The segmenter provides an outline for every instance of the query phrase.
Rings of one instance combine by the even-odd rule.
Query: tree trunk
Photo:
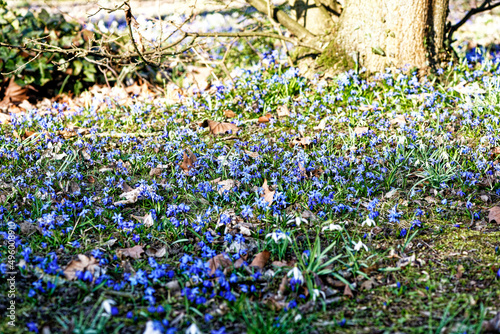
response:
[[[289,3],[292,9],[292,18],[305,28],[315,35],[322,36],[331,33],[334,21],[337,17],[332,17],[326,7],[318,0],[289,0]]]
[[[335,32],[335,43],[333,47],[339,48],[359,60],[360,66],[364,66],[370,71],[380,71],[388,67],[394,67],[401,68],[407,65],[424,69],[436,62],[438,56],[444,48],[444,32],[449,0],[415,0],[411,1],[391,0],[382,1],[378,0],[347,0],[344,7]]]
[[[301,41],[306,41],[311,45],[319,46],[314,52],[330,42],[318,59],[319,64],[328,67],[343,70],[357,63],[357,67],[364,67],[373,72],[382,71],[388,67],[402,68],[406,66],[424,69],[435,66],[447,58],[448,53],[445,47],[445,26],[448,10],[449,0],[343,0],[343,7],[335,0],[289,0],[292,10],[292,18],[282,11],[271,8],[269,0],[245,0],[265,15],[271,12],[274,19],[284,26]]]

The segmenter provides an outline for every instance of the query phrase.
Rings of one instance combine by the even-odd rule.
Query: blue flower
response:
[[[34,322],[28,322],[26,325],[28,329],[28,331],[36,333],[39,333],[38,327],[36,323]]]

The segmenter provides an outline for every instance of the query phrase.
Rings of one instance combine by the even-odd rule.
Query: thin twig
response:
[[[483,12],[494,9],[495,7],[500,6],[500,2],[494,3],[492,5],[491,0],[486,0],[478,7],[472,8],[459,22],[453,25],[448,27],[447,32],[447,38],[449,42],[450,45],[451,43],[453,34],[463,25],[474,15]]]

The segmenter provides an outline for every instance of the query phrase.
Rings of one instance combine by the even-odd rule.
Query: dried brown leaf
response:
[[[211,133],[215,135],[222,134],[230,133],[235,134],[238,132],[239,128],[235,125],[231,123],[223,123],[215,121],[209,120],[205,120],[201,125],[201,126],[206,127],[208,127]]]
[[[4,98],[2,102],[12,103],[15,104],[19,104],[24,101],[28,99],[28,96],[29,86],[26,86],[22,87],[15,82],[15,78],[11,76],[11,78],[8,85],[4,92]]]
[[[270,205],[272,204],[275,192],[270,190],[268,185],[267,183],[267,179],[265,179],[263,184],[262,187],[264,190],[264,192],[261,197],[263,197],[266,202]]]
[[[149,176],[160,176],[162,172],[162,169],[160,168],[155,168],[157,167],[153,168],[152,168],[149,173]]]
[[[288,107],[286,105],[282,105],[277,107],[277,113],[278,117],[286,117],[290,116],[290,112]]]
[[[20,228],[21,234],[26,235],[28,235],[36,231],[37,230],[35,225],[33,223],[26,221],[21,223],[20,224]]]
[[[365,281],[361,284],[360,289],[365,289],[366,291],[370,291],[375,285],[376,287],[376,283],[374,279],[375,278],[370,278],[370,279]]]
[[[194,168],[194,165],[197,159],[193,152],[189,149],[187,149],[184,151],[183,158],[183,162],[182,162],[180,167],[183,169],[186,174],[188,174],[191,169]],[[187,150],[187,154],[186,152]]]
[[[395,118],[390,121],[390,124],[395,125],[395,124],[402,125],[406,124],[406,120],[404,115],[399,115],[395,117]]]
[[[199,90],[205,90],[209,88],[209,80],[210,76],[213,71],[213,69],[209,67],[205,66],[188,66],[187,69],[187,75],[186,73],[187,81]]]
[[[210,275],[214,275],[215,271],[220,268],[222,268],[223,269],[232,265],[232,261],[230,257],[225,253],[221,253],[210,259],[209,262]]]
[[[233,118],[236,117],[236,113],[232,112],[234,111],[228,110],[224,110],[224,115],[229,118]]]
[[[244,150],[245,153],[249,156],[255,159],[256,157],[257,159],[260,155],[256,152],[253,152],[248,150]]]
[[[78,254],[78,260],[72,260],[66,267],[63,272],[67,280],[74,280],[77,276],[77,272],[82,272],[89,271],[93,275],[95,280],[95,273],[99,267],[98,262],[92,255],[90,258],[82,254]]]
[[[327,122],[329,118],[328,116],[324,118],[323,118],[318,125],[319,126],[315,126],[314,129],[315,130],[319,131],[323,131],[326,127]]]
[[[0,112],[0,124],[6,124],[10,123],[11,119],[11,116],[7,114]]]
[[[292,264],[289,263],[285,261],[274,261],[270,264],[276,267],[292,267]]]
[[[345,284],[343,295],[349,297],[349,298],[353,298],[354,296],[352,291],[348,284]]]
[[[260,269],[261,270],[263,269],[270,257],[271,253],[268,251],[263,251],[259,253],[258,253],[253,260],[250,265],[252,267],[256,267]]]
[[[365,111],[374,110],[374,107],[370,105],[363,105],[359,107],[359,111]]]
[[[500,333],[500,312],[498,312],[494,318],[488,321],[483,321],[482,326],[482,330],[486,333]]]
[[[118,249],[117,252],[117,254],[120,258],[125,257],[130,257],[135,259],[139,259],[144,251],[142,246],[140,245],[136,245],[136,246],[129,248]]]
[[[278,297],[280,297],[284,296],[285,293],[288,285],[288,277],[285,275],[284,275],[281,282],[279,286],[278,293]]]
[[[498,224],[500,224],[500,206],[495,206],[489,210],[488,221],[490,223],[495,222]]]
[[[298,145],[300,145],[304,147],[305,148],[312,143],[311,138],[308,136],[304,137],[295,137],[295,138],[291,140],[290,146],[292,147]]]
[[[272,117],[272,115],[268,113],[264,116],[260,116],[258,119],[258,123],[265,123],[269,122]]]
[[[116,206],[121,205],[132,204],[136,202],[141,191],[141,187],[136,188],[134,189],[125,184],[124,184],[122,188],[125,191],[118,197],[126,199],[112,203]]]
[[[362,135],[368,133],[369,129],[368,127],[355,127],[354,129],[354,133],[357,135]]]
[[[215,183],[218,186],[220,186],[220,189],[218,189],[218,193],[222,195],[224,192],[225,191],[233,191],[231,190],[235,187],[239,187],[241,183],[239,181],[231,179],[220,181],[220,177],[216,179],[211,181],[211,183]]]
[[[151,247],[146,250],[146,255],[153,257],[158,257],[158,258],[162,257],[166,255],[166,247],[164,246],[160,247]]]

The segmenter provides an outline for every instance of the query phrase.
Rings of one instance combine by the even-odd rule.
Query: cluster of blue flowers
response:
[[[264,235],[278,230],[286,236],[308,226],[280,218],[292,213],[299,216],[306,210],[316,217],[319,227],[325,221],[360,223],[368,217],[375,225],[392,227],[395,237],[406,238],[409,231],[432,223],[432,217],[443,217],[452,212],[465,221],[482,217],[473,204],[477,187],[500,175],[500,166],[491,150],[500,144],[498,106],[492,99],[500,94],[498,61],[485,61],[479,69],[471,64],[456,67],[450,72],[466,82],[479,84],[486,92],[465,94],[435,88],[430,81],[420,80],[415,73],[401,71],[382,73],[369,80],[351,70],[329,82],[302,78],[296,69],[280,65],[277,53],[268,53],[256,70],[242,70],[235,83],[218,83],[216,92],[188,98],[176,106],[158,105],[158,101],[137,101],[129,108],[110,108],[103,112],[96,111],[103,101],[94,100],[91,108],[74,110],[65,104],[54,103],[51,108],[12,116],[11,125],[2,125],[0,133],[0,189],[8,198],[0,205],[1,237],[8,240],[7,221],[17,225],[15,244],[19,250],[17,257],[26,272],[36,272],[48,276],[28,279],[28,302],[36,307],[63,286],[64,269],[73,255],[86,253],[101,270],[81,269],[75,277],[82,284],[120,292],[129,291],[140,294],[137,306],[141,312],[124,305],[115,306],[111,315],[126,314],[128,318],[143,316],[158,320],[160,328],[172,332],[169,298],[165,297],[166,286],[173,281],[181,282],[178,297],[201,314],[205,323],[216,322],[217,310],[210,303],[234,303],[245,296],[255,298],[266,292],[273,274],[247,265],[257,253],[270,246],[272,262],[279,252],[265,241]],[[211,135],[197,125],[201,117],[221,121],[227,108],[235,112],[234,124],[240,127],[237,140],[230,142]],[[127,259],[117,252],[118,248],[141,245],[147,250],[159,243],[167,245],[168,256],[156,258],[148,253],[141,258]],[[286,310],[293,310],[307,299],[303,280],[295,277],[288,282]],[[351,232],[366,237],[371,230],[359,224],[344,224]],[[188,170],[181,168],[187,147],[197,156]],[[293,240],[295,244],[285,251],[288,260],[296,259],[293,246],[310,253],[306,245]],[[210,260],[227,251],[229,265],[214,267]],[[274,114],[269,122],[257,125],[245,121],[268,113]],[[263,185],[265,179],[275,192],[271,203],[265,199]],[[217,179],[239,181],[224,191],[213,181]],[[276,117],[276,108],[283,105],[289,107],[290,115],[281,118]],[[60,133],[70,131],[69,125],[87,130],[66,138]],[[135,217],[150,215],[153,223],[151,227]],[[499,183],[489,183],[491,192],[500,195]],[[326,244],[337,231],[324,232]],[[397,189],[408,193],[404,201],[397,193]],[[28,330],[36,332],[37,324],[29,323]],[[152,168],[161,168],[160,174],[149,174]],[[6,256],[6,247],[0,247],[2,261]],[[5,274],[9,269],[2,262],[0,273]],[[135,130],[152,134],[145,136],[135,134]],[[238,268],[232,268],[240,259],[244,263]],[[310,138],[306,144],[297,144],[306,137]],[[318,129],[320,122],[326,119],[324,126]]]

